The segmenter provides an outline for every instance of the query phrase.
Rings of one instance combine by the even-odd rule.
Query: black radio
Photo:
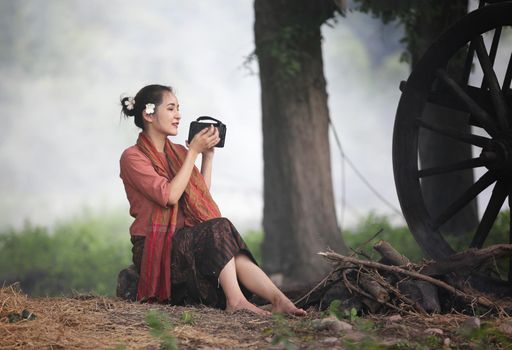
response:
[[[211,126],[212,125],[218,129],[219,133],[220,140],[215,147],[224,147],[225,138],[226,134],[226,125],[220,121],[212,117],[208,116],[201,116],[195,121],[191,122],[189,130],[188,143],[190,143],[195,135],[200,131]],[[203,120],[210,120],[214,121],[213,123],[209,122],[203,122]]]

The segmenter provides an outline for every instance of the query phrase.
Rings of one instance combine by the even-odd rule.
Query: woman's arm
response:
[[[188,183],[193,170],[195,161],[198,155],[197,151],[193,149],[189,149],[187,153],[186,157],[181,167],[169,184],[170,189],[169,193],[168,204],[171,206],[177,204],[185,189]]]
[[[213,157],[214,153],[212,148],[212,152],[206,153],[206,152],[202,154],[201,173],[202,174],[208,189],[210,190],[211,186],[211,177],[212,169]]]
[[[211,186],[211,181],[212,167],[214,152],[214,146],[202,153],[201,173],[204,179],[208,189],[210,190]],[[218,138],[216,139],[220,140],[219,136],[219,132],[217,128],[214,128],[214,135]]]
[[[216,128],[210,127],[212,128],[205,129],[195,135],[190,145],[186,157],[180,169],[173,178],[170,183],[170,190],[168,204],[173,205],[177,204],[185,189],[190,179],[195,161],[200,153],[203,153],[202,167],[201,171],[204,177],[203,169],[205,158],[205,153],[211,153],[213,157],[213,152],[212,148],[219,142],[218,132]],[[210,159],[209,171],[210,175],[207,176],[211,179],[211,161]],[[208,189],[210,185],[207,181]]]

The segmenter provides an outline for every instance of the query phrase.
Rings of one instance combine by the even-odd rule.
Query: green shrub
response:
[[[114,295],[119,271],[130,264],[131,256],[128,229],[127,216],[116,213],[109,213],[94,215],[90,213],[86,213],[79,217],[75,217],[56,224],[51,233],[47,228],[32,226],[29,222],[20,230],[10,230],[0,233],[0,282],[10,283],[18,281],[25,292],[33,296],[43,296],[68,295],[74,291],[82,293],[91,292],[104,295]]]
[[[484,243],[483,247],[496,244],[509,243],[510,210],[506,210],[500,212],[497,217]],[[474,233],[471,233],[466,235],[460,236],[449,236],[445,238],[455,250],[458,251],[464,250],[468,248],[471,241],[473,239]]]
[[[68,295],[73,291],[84,293],[91,292],[104,295],[114,295],[118,272],[131,263],[131,245],[128,232],[129,218],[124,212],[110,212],[99,214],[86,213],[58,223],[51,230],[28,223],[19,230],[10,229],[0,233],[0,283],[19,281],[23,290],[33,296],[43,296]],[[422,258],[422,252],[406,225],[392,225],[387,217],[371,212],[354,227],[343,231],[343,238],[348,247],[355,249],[381,229],[383,230],[374,240],[365,246],[364,251],[374,259],[378,259],[378,254],[372,250],[373,244],[380,239],[387,241],[402,254],[417,262]],[[500,213],[484,245],[508,242],[509,222],[509,210]],[[242,236],[258,262],[262,263],[261,246],[263,238],[263,231],[249,231]],[[460,238],[446,237],[457,252],[467,249],[472,234]],[[508,268],[504,259],[493,266],[494,273],[498,272],[502,276],[506,275]]]
[[[177,338],[173,335],[171,333],[173,325],[166,314],[161,311],[154,309],[150,309],[146,314],[146,322],[150,329],[150,333],[153,337],[157,338],[160,342],[159,349],[164,350],[178,350],[178,343]]]
[[[373,243],[381,239],[387,241],[398,251],[414,262],[418,262],[423,256],[421,249],[414,239],[407,226],[395,226],[391,224],[386,216],[377,215],[371,211],[355,228],[345,230],[343,237],[347,246],[354,249],[371,237],[381,229],[383,230],[374,240],[366,245],[364,251],[373,258],[378,258],[378,254],[372,250]],[[483,247],[485,247],[496,244],[508,243],[509,239],[510,213],[508,209],[499,213],[494,224],[491,229]],[[470,232],[469,234],[456,236],[450,235],[444,235],[445,239],[456,252],[460,252],[468,249],[474,233]],[[483,270],[486,274],[491,275],[505,279],[508,273],[508,261],[505,259],[490,262]]]
[[[497,244],[509,243],[510,210],[504,210],[499,213],[483,245],[483,248]],[[509,265],[508,259],[502,259],[498,260],[492,259],[481,269],[485,274],[506,280],[508,275]],[[476,228],[475,231],[466,235],[460,236],[448,236],[446,239],[455,251],[459,252],[468,249],[468,248],[476,232]]]
[[[381,239],[387,241],[398,251],[413,261],[419,261],[423,257],[422,252],[406,225],[401,225],[397,226],[391,224],[388,217],[371,212],[354,227],[343,231],[343,238],[347,246],[354,249],[358,248],[361,244],[372,237],[380,230],[382,231],[374,240],[366,245],[364,251],[377,259],[377,253],[372,251],[373,244]],[[263,240],[263,231],[249,231],[242,236],[244,240],[255,257],[257,261],[261,264],[261,244]]]
[[[378,260],[378,254],[372,248],[375,243],[379,240],[384,240],[391,244],[398,252],[407,257],[413,262],[417,262],[421,260],[423,256],[421,249],[406,225],[395,226],[390,223],[389,218],[383,215],[378,215],[371,211],[367,216],[362,219],[354,228],[346,229],[343,233],[343,238],[347,246],[353,249],[357,249],[360,245],[369,239],[381,230],[381,233],[365,246],[363,251],[369,255],[374,259]]]
[[[243,239],[251,252],[260,266],[261,266],[262,261],[261,254],[261,244],[263,240],[263,233],[264,232],[260,231],[251,230],[243,234]]]

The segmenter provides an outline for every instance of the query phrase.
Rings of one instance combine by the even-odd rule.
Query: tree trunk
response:
[[[263,226],[265,234],[262,249],[263,268],[269,273],[282,273],[286,282],[309,283],[321,277],[330,268],[317,253],[328,247],[339,252],[346,251],[336,219],[331,173],[328,127],[328,112],[326,86],[323,69],[320,26],[328,18],[333,16],[335,10],[333,1],[285,0],[255,0],[255,40],[260,72],[262,111],[264,169],[264,205]]]
[[[450,25],[467,13],[468,0],[456,0],[452,1],[438,0],[418,2],[414,19],[405,25],[409,51],[413,68],[426,50]],[[449,205],[474,183],[474,175],[472,169],[442,175],[423,178],[422,183],[423,194],[429,214],[436,219]],[[420,154],[420,162],[423,169],[472,158],[471,146],[453,140],[428,130],[422,129],[419,136]],[[468,115],[449,109],[429,104],[425,110],[422,118],[436,125],[454,128],[466,133],[470,132],[470,128],[467,123]],[[477,202],[474,200],[440,228],[446,234],[461,235],[466,234],[476,228],[478,224]],[[451,74],[457,77],[461,76],[464,59],[461,54],[448,68]]]

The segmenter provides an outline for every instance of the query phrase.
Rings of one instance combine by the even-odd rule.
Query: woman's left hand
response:
[[[219,133],[218,129],[213,126],[210,126],[210,128],[214,128],[213,133],[211,136],[214,137],[213,146],[202,152],[201,153],[203,156],[203,158],[209,158],[209,159],[213,158],[215,146],[220,140]],[[186,147],[190,149],[190,145],[188,141],[189,140],[185,140]]]
[[[213,127],[215,128],[214,132],[214,136],[216,137],[217,142],[215,142],[215,145],[210,148],[203,152],[202,151],[203,158],[209,158],[211,159],[213,157],[215,149],[215,146],[218,142],[220,142],[219,132],[218,128]]]
[[[219,132],[217,128],[213,128],[215,129],[213,135],[210,137],[214,139],[208,144],[212,146],[203,150],[202,154],[201,173],[209,190],[211,186],[211,178],[213,158],[215,146],[220,140],[219,136]]]

